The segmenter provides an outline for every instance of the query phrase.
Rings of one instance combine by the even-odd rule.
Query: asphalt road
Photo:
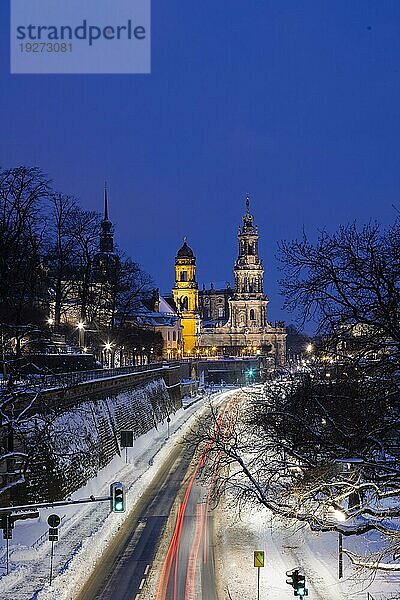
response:
[[[193,468],[185,490],[185,494],[179,507],[175,528],[164,562],[161,568],[156,600],[217,600],[213,548],[213,520],[210,511],[210,500],[214,482],[214,477],[218,467],[219,457],[210,457],[207,444]],[[231,411],[235,409],[238,399],[231,398],[225,404],[225,408],[218,418],[218,427],[222,435],[229,432],[231,425]],[[214,459],[212,466],[212,476],[207,480],[198,476],[204,463]]]
[[[213,521],[209,506],[214,476],[207,482],[198,476],[204,461],[209,460],[208,449],[204,450],[201,456],[192,463],[193,451],[189,451],[185,446],[176,444],[155,479],[140,499],[136,508],[126,520],[108,548],[77,600],[135,600],[143,595],[141,591],[147,571],[153,560],[173,504],[177,496],[181,498],[173,535],[163,564],[159,566],[160,573],[156,600],[217,600],[214,567],[213,544]],[[229,415],[236,402],[229,399],[218,421],[222,431],[229,429]],[[218,465],[217,460],[214,464],[214,472]]]
[[[94,573],[78,596],[78,600],[134,600],[140,590],[140,586],[145,575],[147,565],[151,565],[153,559],[166,522],[173,503],[180,489],[193,454],[181,445],[176,445],[171,452],[155,479],[140,499],[136,508],[126,520],[103,556]]]

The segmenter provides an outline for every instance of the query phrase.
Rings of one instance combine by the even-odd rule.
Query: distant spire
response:
[[[184,243],[187,243],[187,238],[185,235],[183,239]]]
[[[109,220],[108,211],[108,192],[107,181],[105,181],[104,186],[104,220]]]
[[[246,196],[246,210],[247,214],[250,214],[250,200],[249,193],[247,193]]]

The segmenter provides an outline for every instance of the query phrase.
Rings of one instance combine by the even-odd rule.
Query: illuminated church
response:
[[[276,366],[284,364],[286,352],[286,332],[283,322],[276,322],[274,326],[268,322],[267,313],[268,299],[264,292],[264,268],[258,252],[258,230],[250,210],[250,201],[247,195],[246,202],[246,212],[238,233],[238,257],[234,265],[234,288],[199,290],[196,278],[196,258],[192,249],[188,246],[186,238],[175,259],[175,284],[172,291],[174,303],[181,320],[183,340],[183,355],[188,356],[269,356]]]

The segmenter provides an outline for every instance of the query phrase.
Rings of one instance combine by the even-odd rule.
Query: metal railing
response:
[[[150,363],[146,365],[129,366],[112,368],[70,372],[50,375],[28,375],[15,381],[14,386],[19,387],[38,388],[45,389],[71,387],[81,383],[102,379],[151,371],[160,370],[168,366],[173,366],[177,364],[176,361],[169,363]],[[5,388],[8,384],[7,380],[2,379],[0,382],[0,388]]]

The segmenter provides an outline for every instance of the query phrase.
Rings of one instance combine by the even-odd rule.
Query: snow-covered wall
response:
[[[113,458],[120,450],[120,432],[124,430],[133,431],[135,438],[148,431],[166,418],[174,409],[168,394],[164,379],[160,376],[110,393],[80,399],[72,406],[54,411],[51,415],[36,415],[32,421],[26,444],[30,457],[26,474],[26,483],[19,487],[17,496],[22,503],[64,498],[83,485]]]

